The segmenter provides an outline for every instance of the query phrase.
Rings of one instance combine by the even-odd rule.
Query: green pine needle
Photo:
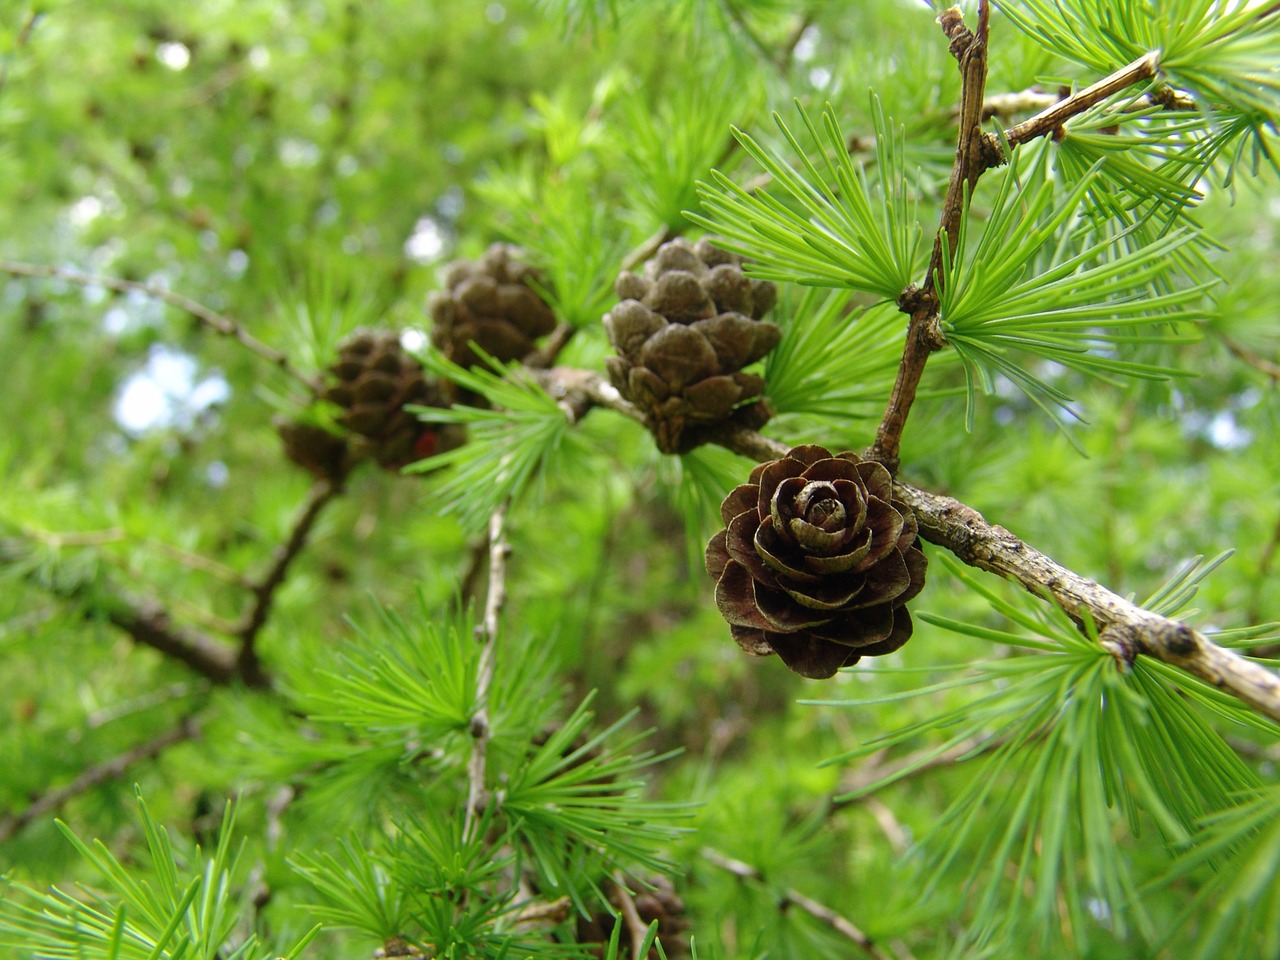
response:
[[[426,370],[484,396],[492,407],[488,409],[457,405],[447,410],[433,407],[407,406],[425,422],[466,424],[469,438],[462,446],[408,466],[406,473],[431,472],[445,467],[452,468],[445,481],[432,493],[444,512],[456,515],[467,530],[480,531],[498,506],[531,490],[536,498],[547,475],[565,467],[572,455],[582,450],[583,441],[554,400],[517,364],[506,366],[486,356],[493,370],[465,369],[451,362],[432,347],[418,355]]]
[[[1099,172],[1097,163],[1060,199],[1047,173],[1046,152],[1038,149],[1030,163],[1021,163],[1018,151],[1000,181],[977,243],[969,242],[970,220],[963,222],[955,253],[945,257],[940,295],[942,330],[964,364],[969,400],[967,418],[972,426],[978,386],[990,394],[997,372],[1011,380],[1054,419],[1069,411],[1070,398],[1057,386],[1015,358],[1021,354],[1058,364],[1097,379],[1116,378],[1161,379],[1179,374],[1176,369],[1117,357],[1121,345],[1181,342],[1157,324],[1176,319],[1195,319],[1203,315],[1193,308],[1212,284],[1182,286],[1160,294],[1152,285],[1168,277],[1177,261],[1174,255],[1197,237],[1191,230],[1176,230],[1135,249],[1124,249],[1122,233],[1067,242],[1065,229],[1080,215],[1082,203]]]
[[[1191,837],[1200,817],[1231,804],[1242,784],[1256,784],[1256,778],[1193,706],[1204,701],[1178,677],[1175,685],[1158,664],[1142,658],[1123,673],[1090,628],[1085,636],[1060,609],[1036,604],[1028,597],[1012,604],[958,564],[944,559],[949,571],[1025,632],[1008,633],[922,613],[921,619],[960,634],[1031,651],[1026,654],[955,668],[961,676],[913,693],[927,695],[959,685],[988,685],[977,699],[882,736],[836,760],[855,758],[933,733],[933,751],[917,760],[915,768],[967,740],[985,744],[984,770],[940,818],[921,845],[931,872],[925,895],[955,870],[965,870],[973,910],[969,922],[974,945],[997,943],[1027,921],[1046,931],[1058,926],[1060,896],[1071,918],[1072,934],[1083,950],[1099,903],[1104,905],[1111,926],[1120,936],[1133,924],[1148,938],[1154,937],[1127,854],[1115,838],[1124,823],[1135,838],[1149,817],[1169,845]],[[1184,596],[1189,579],[1208,573],[1199,566],[1177,574],[1162,596]],[[1027,891],[1029,912],[1008,908],[1009,891]],[[858,792],[868,792],[911,773],[908,768]]]
[[[779,115],[773,117],[788,147],[769,149],[736,127],[733,134],[746,151],[773,177],[772,186],[751,194],[717,171],[712,171],[713,184],[699,184],[698,192],[708,216],[689,213],[688,218],[723,237],[721,245],[752,259],[751,274],[765,279],[860,290],[894,301],[919,272],[921,228],[916,218],[915,201],[904,166],[902,130],[892,131],[874,95],[870,105],[876,137],[874,184],[867,175],[869,164],[852,161],[845,136],[830,105],[822,114],[820,129],[797,103],[807,134],[820,145],[825,171],[820,171]]]
[[[165,829],[153,820],[138,789],[134,788],[148,857],[145,863],[122,862],[99,840],[87,844],[59,820],[58,829],[99,877],[96,884],[81,886],[76,896],[53,887],[47,894],[18,883],[11,883],[0,900],[0,944],[57,960],[261,960],[277,954],[263,950],[256,936],[236,933],[242,924],[244,903],[241,893],[231,882],[236,870],[236,858],[232,853],[233,818],[230,803],[225,811],[215,853],[200,866],[184,866]],[[317,931],[311,931],[288,952],[294,957]]]

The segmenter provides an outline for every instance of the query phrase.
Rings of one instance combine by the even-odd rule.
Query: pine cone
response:
[[[659,923],[657,940],[668,959],[675,960],[689,956],[690,949],[687,934],[689,924],[685,916],[685,904],[666,877],[657,876],[647,879],[648,886],[634,895],[633,902],[641,920],[646,926],[655,920]],[[595,956],[602,956],[615,924],[614,914],[601,910],[588,917],[578,916],[577,939],[580,944],[598,944],[599,948],[593,951]],[[615,887],[609,885],[608,902],[618,912],[621,908],[621,897]],[[629,956],[628,939],[624,931],[620,956]],[[656,960],[658,953],[656,947],[649,952],[649,960]]]
[[[885,655],[901,647],[912,634],[912,621],[905,604],[923,589],[927,563],[919,544],[917,522],[909,506],[893,498],[892,478],[883,466],[846,452],[833,457],[824,447],[809,445],[793,448],[785,458],[756,466],[747,483],[734,489],[722,503],[721,514],[727,528],[711,538],[706,551],[706,570],[717,580],[716,603],[741,648],[758,656],[776,652],[792,671],[809,678],[826,678],[863,657]]]
[[[622,302],[603,319],[613,345],[620,355],[606,360],[610,379],[623,396],[641,408],[662,452],[683,453],[704,441],[708,426],[728,421],[752,428],[759,428],[772,416],[763,398],[764,382],[758,375],[743,373],[741,369],[761,358],[778,344],[782,333],[775,324],[759,319],[775,304],[775,285],[746,278],[736,256],[714,248],[704,239],[693,245],[680,238],[662,245],[654,259],[646,263],[644,276],[624,272],[614,287]]]
[[[554,329],[556,319],[551,309],[530,284],[541,279],[536,271],[521,261],[519,248],[503,244],[493,244],[480,261],[458,261],[447,266],[445,274],[445,290],[431,295],[428,306],[435,325],[432,335],[433,342],[449,360],[463,367],[479,366],[482,362],[470,346],[473,341],[485,352],[503,362],[520,361],[535,349],[534,341]]]
[[[423,424],[412,414],[402,409],[407,404],[446,406],[444,399],[418,362],[406,353],[395,331],[360,330],[354,333],[339,346],[339,359],[328,370],[338,380],[325,391],[324,397],[343,409],[338,421],[342,426],[363,437],[374,459],[385,469],[396,471],[410,463],[458,446],[463,440],[461,428],[451,425],[436,426]]]
[[[349,446],[345,438],[333,434],[317,426],[277,417],[274,426],[282,441],[286,457],[319,479],[340,483],[350,471]]]

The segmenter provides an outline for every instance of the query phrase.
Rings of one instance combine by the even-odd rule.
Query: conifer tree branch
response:
[[[985,97],[989,4],[984,0],[979,5],[978,32],[971,32],[955,8],[944,12],[938,19],[950,41],[952,53],[958,58],[962,84],[957,151],[928,268],[922,287],[908,289],[898,301],[901,309],[910,315],[905,344],[895,384],[874,441],[864,455],[883,464],[893,473],[897,473],[900,440],[930,354],[946,345],[938,321],[937,275],[947,251],[955,251],[967,199],[981,174],[990,164],[990,145],[981,128]]]
[[[1159,53],[1151,52],[1137,59],[1090,86],[1054,104],[1031,118],[1007,129],[1004,135],[1009,144],[1015,146],[1048,135],[1057,135],[1066,121],[1132,85],[1155,77],[1159,61]],[[993,147],[999,152],[999,143],[992,143]]]
[[[868,956],[878,960],[892,960],[889,956],[869,937],[849,920],[829,907],[793,889],[785,889],[775,903],[779,911],[785,911],[794,905],[855,944]],[[702,848],[701,855],[707,862],[743,880],[763,883],[765,879],[761,871],[747,863],[727,856],[711,848]]]
[[[87,768],[65,786],[45,792],[22,811],[0,815],[0,842],[7,841],[33,822],[55,812],[70,800],[98,786],[115,779],[137,763],[154,758],[170,746],[198,737],[200,732],[196,718],[188,716],[183,718],[177,727],[111,758]]]
[[[1188,626],[1142,608],[1089,579],[1069,570],[1020,540],[1003,527],[988,523],[976,510],[952,498],[934,494],[895,480],[895,493],[912,508],[919,522],[921,538],[949,550],[965,563],[1014,581],[1038,597],[1049,596],[1079,623],[1090,617],[1100,630],[1102,641],[1123,663],[1140,654],[1159,659],[1228,692],[1262,714],[1280,724],[1280,676],[1233,651],[1216,645]],[[575,421],[594,405],[607,407],[643,423],[643,414],[596,375],[586,371],[554,367],[541,380],[552,396],[563,397],[562,405],[578,404]],[[709,441],[761,462],[785,457],[791,447],[743,427],[727,425],[708,434]]]
[[[257,652],[255,641],[267,619],[276,591],[284,581],[289,567],[305,546],[312,530],[323,508],[342,492],[342,483],[325,479],[317,481],[311,488],[303,507],[293,525],[285,542],[277,548],[271,565],[251,588],[254,600],[235,631],[240,643],[238,658],[238,669],[243,678],[254,685],[269,685]]]
[[[320,396],[324,386],[316,379],[309,377],[292,364],[288,356],[261,342],[250,334],[236,321],[196,301],[157,285],[117,278],[89,274],[57,266],[7,261],[0,261],[0,273],[37,278],[51,278],[86,287],[101,287],[119,292],[138,292],[167,304],[188,314],[220,335],[234,339],[255,354],[264,359],[301,384],[313,395]]]
[[[45,589],[59,598],[81,604],[86,620],[103,619],[127,634],[136,644],[149,647],[186,665],[215,684],[225,685],[242,678],[249,686],[266,687],[270,685],[265,677],[242,677],[234,650],[202,632],[176,624],[165,606],[154,600],[132,596],[107,584],[79,584],[44,585]],[[26,548],[21,539],[0,540],[0,565],[17,562],[25,556]]]
[[[86,619],[93,619],[101,608],[107,620],[127,634],[138,644],[150,647],[167,656],[183,663],[212,682],[221,685],[229,684],[240,678],[236,651],[204,634],[178,625],[173,622],[167,609],[157,602],[132,598],[119,592],[97,597],[98,602],[85,610]],[[248,686],[263,687],[270,685],[265,677],[245,678]]]
[[[486,784],[487,751],[491,733],[488,699],[495,668],[495,650],[500,614],[506,600],[505,577],[509,548],[505,538],[504,527],[508,503],[504,502],[492,515],[489,522],[489,569],[488,588],[482,622],[477,631],[477,639],[482,647],[477,667],[476,706],[469,728],[473,741],[468,767],[468,793],[463,832],[464,840],[471,838],[480,814],[488,801]]]

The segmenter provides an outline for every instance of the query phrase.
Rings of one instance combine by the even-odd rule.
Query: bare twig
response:
[[[62,267],[0,260],[0,273],[39,278],[54,278],[85,287],[101,287],[122,292],[138,292],[158,300],[185,312],[218,333],[236,340],[252,352],[266,360],[318,396],[323,391],[323,385],[316,379],[309,377],[294,366],[287,356],[253,337],[236,321],[198,302],[157,285],[122,279],[88,274]]]
[[[1059,94],[1033,89],[999,94],[989,94],[984,98],[982,114],[984,120],[996,117],[1009,117],[1017,114],[1047,109],[1063,99]],[[958,121],[959,113],[957,108],[956,115]]]
[[[277,548],[271,565],[251,588],[254,599],[250,608],[246,611],[235,633],[240,641],[237,668],[246,681],[254,685],[266,685],[266,679],[256,648],[256,639],[267,618],[275,593],[284,580],[290,565],[302,550],[323,508],[342,491],[341,483],[326,479],[318,481],[313,485],[285,543]]]
[[[867,956],[880,960],[891,960],[888,954],[881,950],[875,942],[850,921],[832,909],[793,889],[785,889],[777,899],[777,907],[781,912],[794,905],[857,945]],[[711,848],[702,848],[701,855],[707,862],[744,880],[764,883],[765,878],[758,869],[742,861],[726,856]]]
[[[544,369],[551,366],[564,348],[576,333],[577,328],[571,324],[560,323],[548,336],[545,342],[536,350],[522,361],[525,366],[531,368]]]
[[[98,603],[87,607],[85,617],[93,619],[101,609],[109,622],[125,632],[138,644],[147,646],[183,663],[216,684],[225,685],[239,678],[236,654],[232,649],[204,634],[173,623],[166,608],[156,601],[129,597],[122,593],[96,596]],[[245,679],[250,686],[266,686],[265,677],[252,681]]]
[[[1280,363],[1276,362],[1253,352],[1233,338],[1223,334],[1219,334],[1219,338],[1230,353],[1238,359],[1264,374],[1274,382],[1280,382]]]
[[[1054,104],[1035,116],[1006,130],[1005,139],[1012,145],[1018,145],[1046,135],[1057,135],[1066,121],[1128,87],[1152,78],[1156,75],[1159,59],[1158,54],[1153,52],[1140,57],[1094,84]],[[998,141],[992,144],[999,150]]]
[[[39,7],[35,6],[27,16],[14,39],[13,45],[9,53],[0,60],[0,97],[4,93],[9,77],[11,62],[26,45],[42,13]]]
[[[135,764],[155,757],[172,745],[199,737],[199,728],[196,719],[190,716],[183,719],[176,728],[107,760],[89,767],[64,787],[48,791],[36,799],[25,809],[16,813],[8,813],[0,818],[0,842],[10,839],[32,822],[53,813],[69,800],[118,777]]]
[[[191,552],[158,539],[149,537],[142,540],[146,545],[154,548],[192,570],[199,570],[242,588],[251,588],[252,584],[241,572],[202,555]]]
[[[647,934],[647,925],[639,914],[633,897],[620,870],[615,870],[612,876],[612,881],[618,904],[631,939],[631,960],[646,960],[644,951],[642,951]]]
[[[851,774],[839,787],[841,798],[831,800],[828,809],[832,812],[863,803],[871,797],[879,785],[892,779],[895,783],[907,778],[952,766],[966,756],[995,747],[1003,742],[1003,738],[991,738],[986,740],[968,739],[932,756],[934,748],[926,747],[893,763],[872,762],[854,769]],[[901,776],[897,775],[907,770],[911,771]]]
[[[488,590],[482,622],[476,633],[481,649],[477,670],[476,699],[477,707],[470,723],[473,745],[468,767],[468,794],[463,834],[465,840],[473,835],[479,816],[488,800],[486,785],[487,750],[491,733],[487,698],[492,683],[495,664],[495,645],[498,633],[500,613],[505,602],[505,579],[508,550],[504,529],[507,506],[505,502],[491,515],[489,526],[489,573]]]
[[[648,237],[638,246],[625,256],[621,264],[621,271],[632,270],[654,255],[662,244],[673,238],[676,234],[668,226],[663,226]]]

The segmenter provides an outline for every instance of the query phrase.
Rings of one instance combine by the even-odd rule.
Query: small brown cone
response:
[[[449,360],[465,368],[480,365],[480,358],[470,346],[473,342],[489,355],[503,362],[522,360],[535,349],[535,341],[555,328],[555,314],[534,287],[543,281],[539,273],[522,261],[519,248],[504,244],[493,244],[480,261],[457,261],[447,267],[444,275],[445,289],[431,295],[427,305],[434,324],[432,340]]]
[[[782,333],[777,325],[761,319],[776,301],[775,285],[745,277],[738,257],[715,248],[705,239],[693,245],[679,238],[662,245],[653,259],[646,263],[643,274],[623,273],[614,286],[622,302],[603,319],[618,356],[606,359],[610,379],[620,393],[641,409],[661,451],[680,454],[704,442],[711,427],[724,422],[758,429],[771,417],[763,397],[764,385],[762,378],[742,371],[777,346]]]
[[[328,371],[335,381],[325,390],[324,397],[342,409],[337,423],[361,437],[370,454],[385,469],[396,471],[413,462],[458,446],[464,439],[460,426],[424,424],[403,408],[407,404],[442,407],[447,405],[437,386],[428,379],[422,366],[405,351],[396,332],[388,330],[358,330],[340,345],[338,358]]]

